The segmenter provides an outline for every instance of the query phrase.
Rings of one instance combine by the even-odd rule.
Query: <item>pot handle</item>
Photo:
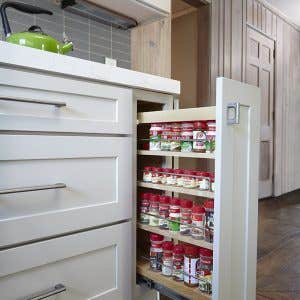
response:
[[[29,32],[33,32],[44,33],[41,28],[41,27],[37,25],[33,25],[31,26],[30,26],[28,30]]]

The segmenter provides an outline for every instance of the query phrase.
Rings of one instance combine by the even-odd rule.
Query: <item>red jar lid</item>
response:
[[[151,235],[150,233],[150,240],[153,241],[163,241],[164,240],[164,236],[160,236],[162,235],[152,233]]]
[[[157,172],[162,172],[162,168],[156,167],[154,167],[153,166],[152,171]]]
[[[185,172],[181,169],[174,169],[174,174],[182,174]]]
[[[194,128],[197,129],[206,130],[207,126],[207,123],[204,121],[198,121],[194,122]]]
[[[173,197],[175,198],[171,198],[170,203],[172,205],[176,205],[180,206],[180,198],[179,198]]]
[[[190,170],[184,170],[184,174],[187,175],[195,175],[195,172]]]
[[[202,171],[197,173],[199,173],[198,177],[199,176],[205,177],[209,178],[210,177],[210,173],[208,172],[204,172]]]
[[[141,193],[141,199],[144,200],[149,200],[151,195],[153,194],[150,193]]]
[[[207,200],[206,202],[205,200],[204,207],[206,209],[214,209],[214,200]]]
[[[188,245],[186,246],[185,247],[185,255],[188,255],[197,257],[199,254],[199,248],[194,246]]]
[[[167,170],[169,169],[165,168],[161,168],[161,172],[165,172],[163,173],[169,172]]]
[[[152,167],[150,166],[145,166],[144,169],[144,171],[151,171],[152,169]]]
[[[172,251],[174,246],[173,242],[169,241],[164,241],[166,242],[163,242],[162,246],[163,250],[168,251]]]
[[[151,126],[156,127],[160,127],[163,125],[160,123],[151,123]]]
[[[183,208],[192,208],[193,204],[193,201],[192,201],[188,199],[181,199],[180,202],[180,206]]]
[[[164,196],[160,196],[159,201],[160,203],[165,204],[169,204],[171,199],[171,197],[170,196],[166,196],[162,195]]]
[[[182,122],[181,125],[182,128],[193,128],[194,126],[195,125],[191,122]]]
[[[167,168],[165,169],[167,173],[173,173],[174,172],[173,169],[169,168]]]
[[[192,213],[200,214],[204,214],[205,212],[205,210],[203,206],[199,205],[194,205],[192,208]]]
[[[173,253],[177,255],[183,255],[184,253],[184,246],[180,244],[176,244],[178,245],[175,245],[173,249]]]
[[[155,202],[159,202],[160,196],[157,194],[151,194],[149,198],[149,200]]]
[[[212,257],[213,256],[213,252],[212,250],[200,247],[199,251],[199,255],[208,257]]]

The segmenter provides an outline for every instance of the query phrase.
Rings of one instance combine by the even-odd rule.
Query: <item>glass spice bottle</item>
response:
[[[208,249],[202,248],[200,248],[199,253],[199,258],[200,256],[199,263],[198,271],[199,287],[200,291],[204,292],[205,293],[210,294],[212,290],[211,279],[212,279],[213,265],[213,251]]]
[[[205,216],[205,239],[206,241],[211,243],[213,242],[214,230],[214,201],[212,200],[208,200],[204,202]]]
[[[214,121],[208,121],[207,124],[208,129],[206,133],[206,152],[209,153],[214,153],[215,149],[216,130],[216,122]]]
[[[184,170],[179,169],[175,169],[174,172],[174,173],[176,180],[176,186],[180,187],[183,186],[184,180],[184,176],[181,176],[184,174]]]
[[[180,151],[181,147],[180,145],[181,133],[181,124],[179,123],[172,123],[172,134],[171,138],[170,151]]]
[[[159,195],[155,194],[151,194],[149,197],[150,206],[149,207],[149,225],[154,227],[158,227],[159,225],[159,218],[156,216],[159,216]]]
[[[157,123],[153,124],[155,123],[151,124],[150,133],[150,139],[149,146],[149,150],[156,151],[160,151],[161,149],[161,137],[162,131],[163,129],[162,124]]]
[[[178,282],[183,281],[183,275],[184,257],[184,248],[182,244],[178,244],[174,246],[173,253],[173,270],[172,274],[173,280],[177,281]]]
[[[151,244],[150,249],[150,268],[152,271],[159,272],[162,270],[162,260],[163,252],[162,245],[164,238],[163,236],[156,234],[152,234],[154,233],[150,234],[150,240]]]
[[[161,184],[162,178],[162,169],[158,167],[153,167],[152,170],[152,183],[157,184]]]
[[[194,287],[198,286],[199,282],[198,278],[197,277],[197,266],[199,262],[199,252],[198,247],[188,245],[185,247],[184,262],[184,284],[190,287]]]
[[[171,197],[169,196],[160,196],[159,203],[159,214],[160,218],[159,219],[159,228],[161,229],[168,230],[169,228],[169,223],[168,219],[169,215],[169,205]]]
[[[173,186],[176,185],[176,176],[174,174],[174,170],[172,169],[168,169],[167,179],[167,183],[165,184]]]
[[[192,223],[191,234],[194,239],[198,240],[202,240],[204,239],[205,227],[205,210],[203,206],[199,205],[194,205],[192,208]]]
[[[185,235],[191,235],[192,214],[192,211],[193,201],[192,201],[188,199],[181,199],[180,204],[181,208],[180,217],[180,234]]]
[[[143,193],[141,194],[140,209],[140,214],[139,219],[140,223],[145,224],[149,224],[149,210],[150,204],[149,199],[151,194],[149,193]]]
[[[171,231],[178,232],[180,229],[180,200],[181,199],[173,197],[175,198],[171,198],[170,202],[169,217],[169,230]]]
[[[205,146],[206,138],[206,130],[207,126],[206,122],[202,121],[196,121],[198,122],[194,122],[193,137],[193,152],[204,153],[206,152],[206,144]]]
[[[195,188],[197,187],[196,178],[195,179],[196,172],[189,170],[184,170],[183,183],[183,187],[186,188],[191,188],[189,189]]]
[[[210,177],[209,175],[210,179],[210,187],[212,192],[215,192],[215,173],[210,173]]]
[[[169,277],[172,276],[173,264],[173,249],[174,245],[173,242],[169,241],[165,241],[162,246],[163,250],[162,265],[162,275]]]
[[[201,172],[199,173],[201,177],[199,180],[199,189],[202,190],[210,190],[210,173],[206,172]]]
[[[161,171],[162,173],[160,174],[161,178],[161,184],[166,184],[167,182],[167,173],[169,169],[165,168],[162,168]]]
[[[161,151],[170,151],[171,147],[172,129],[172,125],[169,123],[165,123],[163,126],[163,128],[161,138]]]
[[[193,123],[189,122],[183,122],[181,125],[181,152],[192,152],[193,146],[193,127],[194,129]]]
[[[143,172],[143,181],[146,182],[151,182],[152,180],[152,167],[149,166],[145,166]]]

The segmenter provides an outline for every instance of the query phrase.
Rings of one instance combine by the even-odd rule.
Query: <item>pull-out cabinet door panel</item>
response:
[[[0,130],[56,132],[100,133],[111,134],[130,134],[132,130],[132,90],[127,88],[118,87],[71,78],[55,77],[45,74],[38,74],[25,71],[1,68],[0,87],[0,111],[1,115],[0,124]]]
[[[131,300],[131,249],[132,245],[131,234],[131,222],[116,225],[102,228],[36,243],[6,250],[0,251],[0,283],[1,299],[5,300],[28,299],[43,299],[45,298],[33,298],[33,295],[37,296],[50,295],[45,299],[77,300],[95,299],[100,300]],[[56,286],[57,294],[54,298],[50,296]]]
[[[90,227],[97,226],[131,218],[132,214],[131,198],[132,186],[131,138],[125,137],[100,137],[50,136],[0,135],[0,142],[1,155],[0,168],[0,247]]]

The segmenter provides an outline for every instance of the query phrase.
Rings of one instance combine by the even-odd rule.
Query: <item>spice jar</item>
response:
[[[145,224],[149,224],[149,208],[150,204],[149,199],[151,194],[149,193],[142,193],[141,195],[140,210],[140,214],[139,219],[140,223]]]
[[[167,183],[165,184],[170,185],[174,185],[172,186],[176,185],[176,176],[174,174],[174,170],[172,169],[168,169],[167,179]]]
[[[204,203],[205,215],[205,240],[212,243],[213,242],[214,230],[214,201],[212,200],[208,200]]]
[[[176,186],[183,186],[184,180],[184,176],[182,176],[184,172],[184,171],[180,169],[176,169],[175,168],[174,173],[176,180]]]
[[[163,126],[163,128],[161,138],[161,150],[164,151],[170,151],[171,144],[172,132],[172,125],[169,123],[165,123]]]
[[[154,233],[150,234],[150,240],[151,244],[150,251],[150,268],[152,271],[159,272],[162,270],[162,260],[163,252],[162,245],[164,238],[163,236],[156,234],[152,234]]]
[[[184,284],[190,287],[194,287],[198,286],[199,280],[198,282],[197,273],[197,267],[199,259],[199,252],[198,247],[188,245],[185,247],[184,262]]]
[[[173,280],[178,281],[176,282],[183,281],[183,274],[184,256],[184,249],[183,245],[179,244],[178,244],[174,246],[173,253],[173,273],[172,271]]]
[[[199,253],[200,258],[199,261],[198,273],[199,283],[199,288],[202,292],[210,294],[212,289],[211,284],[211,277],[213,269],[213,251],[208,249],[202,248],[200,248]]]
[[[171,197],[169,196],[160,196],[159,203],[159,214],[160,218],[159,219],[159,225],[160,229],[169,229],[169,224],[168,220],[169,214],[169,204]]]
[[[192,223],[191,234],[193,238],[197,240],[201,240],[204,239],[205,229],[205,210],[203,206],[198,205],[194,205],[192,208]]]
[[[180,221],[180,233],[183,235],[190,235],[191,233],[192,215],[192,211],[193,201],[186,199],[181,199],[180,204],[181,208]]]
[[[149,225],[154,227],[159,226],[159,218],[156,216],[159,216],[159,195],[155,194],[150,194],[149,199],[150,204],[149,209]]]
[[[206,151],[206,144],[205,146],[206,140],[206,130],[207,126],[206,122],[202,121],[196,121],[198,122],[194,122],[193,137],[193,151],[196,152],[201,153],[205,153]]]
[[[162,265],[162,275],[170,277],[171,275],[172,277],[173,263],[173,246],[174,248],[173,242],[169,241],[165,241],[162,246],[163,250]]]
[[[152,180],[152,167],[148,166],[146,166],[145,168],[144,166],[143,175],[143,181],[146,182],[151,182]]]
[[[178,198],[171,198],[170,202],[169,217],[169,230],[171,231],[178,232],[180,229],[180,199]]]
[[[194,129],[193,123],[187,122],[185,122],[181,124],[181,152],[192,152],[193,146],[193,127]]]
[[[161,149],[161,137],[162,131],[163,129],[162,124],[151,124],[150,133],[150,137],[149,150],[156,151],[160,151]]]
[[[171,138],[170,151],[180,151],[181,147],[180,149],[181,130],[181,124],[179,123],[172,123],[172,131]]]
[[[167,182],[167,173],[169,169],[165,168],[162,168],[161,171],[162,173],[160,174],[161,178],[161,184],[166,184]]]
[[[157,184],[161,184],[162,178],[162,169],[157,167],[153,167],[152,170],[152,179],[151,177],[152,183]]]
[[[202,177],[198,179],[199,185],[199,189],[202,190],[210,190],[210,173],[206,172],[199,172],[199,176],[200,176]]]
[[[183,183],[183,187],[186,188],[196,188],[197,186],[195,175],[196,173],[194,171],[188,170],[184,170]]]
[[[206,152],[211,153],[212,153],[215,151],[215,147],[216,131],[216,122],[214,121],[208,121],[207,124],[208,130],[206,133]]]
[[[214,173],[210,173],[210,187],[212,192],[215,192],[215,174]]]

